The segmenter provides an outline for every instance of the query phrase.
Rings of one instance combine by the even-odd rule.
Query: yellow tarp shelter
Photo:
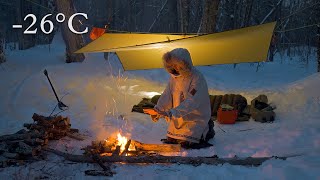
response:
[[[260,62],[266,60],[270,43],[272,37],[276,22],[271,23],[234,30],[218,33],[197,36],[193,35],[186,36],[178,35],[154,34],[133,34],[129,33],[117,34],[111,34],[107,33],[76,52],[76,53],[97,52],[116,52],[125,70],[153,69],[155,68],[163,68],[162,55],[166,52],[178,48],[185,48],[189,50],[192,57],[194,66],[221,64],[252,62]]]

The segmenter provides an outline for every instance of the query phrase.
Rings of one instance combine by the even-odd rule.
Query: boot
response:
[[[205,140],[204,138],[205,142],[207,142],[215,136],[214,126],[214,122],[210,119],[208,123],[209,129],[208,133],[206,135]]]

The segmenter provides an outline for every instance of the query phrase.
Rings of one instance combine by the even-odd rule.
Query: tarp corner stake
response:
[[[113,52],[116,52],[125,70],[136,70],[162,68],[163,67],[162,56],[165,52],[178,48],[185,48],[189,50],[191,54],[193,62],[195,66],[222,64],[227,64],[253,62],[261,62],[266,60],[270,44],[273,34],[276,22],[270,23],[234,30],[211,34],[203,35],[186,35],[152,34],[118,33],[106,33],[94,41],[90,43],[76,52],[75,53]]]

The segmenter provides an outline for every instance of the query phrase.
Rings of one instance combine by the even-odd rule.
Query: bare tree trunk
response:
[[[205,33],[212,33],[216,31],[216,23],[218,11],[219,6],[220,2],[220,0],[205,0],[204,3],[204,7],[201,25],[201,29],[200,32]]]
[[[318,59],[317,57],[318,64],[317,71],[320,72],[320,25],[318,25],[317,28],[318,29],[317,32],[318,42],[317,53]]]
[[[3,43],[4,45],[4,38],[1,32],[0,33],[0,64],[6,61],[5,57]]]
[[[82,54],[74,54],[75,51],[81,48],[84,43],[82,35],[79,35],[75,34],[69,30],[68,24],[69,23],[65,22],[61,24],[61,29],[63,37],[66,47],[66,61],[67,63],[74,62],[82,62],[85,58],[86,57]],[[74,14],[75,14],[75,9],[73,4],[73,0],[55,0],[55,4],[59,13],[64,13],[62,14],[66,15],[66,19],[67,19]],[[73,22],[73,26],[75,30],[79,30],[81,25],[77,18],[74,18]]]
[[[188,23],[188,18],[189,20],[188,16],[189,12],[188,14],[188,0],[177,0],[177,4],[178,20],[178,27],[179,31],[183,33],[187,33]]]

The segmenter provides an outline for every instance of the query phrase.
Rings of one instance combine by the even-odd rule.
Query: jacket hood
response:
[[[188,50],[183,48],[178,48],[164,54],[163,58],[164,68],[171,74],[175,77],[180,76],[186,76],[192,72],[193,66],[192,60],[190,54]]]

